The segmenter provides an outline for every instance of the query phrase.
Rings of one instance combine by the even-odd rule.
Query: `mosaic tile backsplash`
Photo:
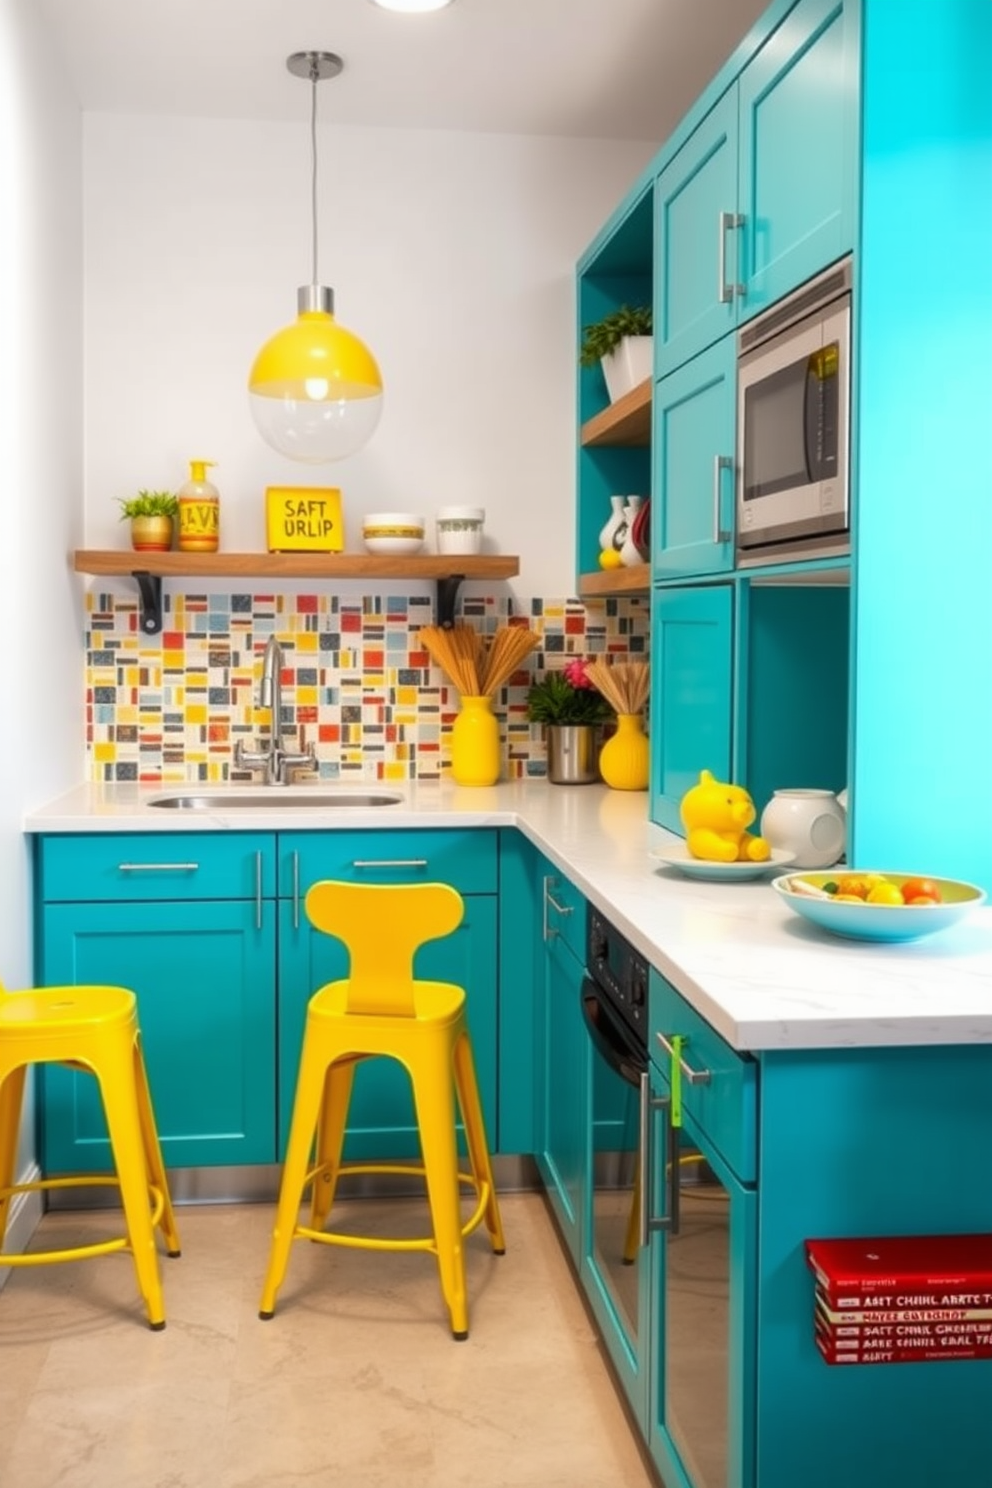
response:
[[[320,779],[362,781],[440,778],[450,768],[450,731],[459,706],[458,694],[418,642],[418,631],[434,622],[434,599],[394,594],[348,600],[328,593],[296,594],[251,591],[220,594],[163,593],[164,619],[161,634],[150,638],[139,630],[137,598],[90,592],[86,599],[86,739],[91,778],[98,781],[137,780],[150,783],[221,782],[255,778],[232,763],[237,740],[248,750],[268,744],[270,713],[257,705],[263,653],[273,632],[283,648],[282,719],[287,748],[315,745]],[[503,745],[503,779],[546,774],[543,730],[526,719],[526,695],[531,683],[568,657],[606,655],[619,660],[646,655],[649,602],[637,596],[590,601],[537,599],[516,607],[505,597],[464,598],[457,618],[487,635],[512,618],[530,625],[542,642],[494,699]]]

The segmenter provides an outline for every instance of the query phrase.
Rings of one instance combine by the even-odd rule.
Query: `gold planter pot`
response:
[[[172,548],[173,536],[173,518],[161,515],[135,517],[131,518],[131,536],[132,548],[136,551],[167,551]]]

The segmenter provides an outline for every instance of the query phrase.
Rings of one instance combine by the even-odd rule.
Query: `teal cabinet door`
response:
[[[574,948],[579,922],[584,926],[585,903],[578,891],[547,864],[543,879],[544,916],[543,960],[543,993],[537,1009],[541,1091],[537,1164],[563,1239],[577,1266],[581,1263],[585,1232],[586,1175],[589,1159],[589,1100],[591,1045],[582,1016],[580,991],[585,968]]]
[[[657,242],[654,326],[656,371],[662,377],[733,329],[736,323],[738,240],[737,91],[735,86],[718,102],[660,174],[656,183]]]
[[[734,338],[730,335],[655,384],[653,455],[654,468],[651,534],[653,578],[658,579],[729,572],[734,562],[734,477],[736,354]]]
[[[708,587],[655,589],[652,606],[652,689],[650,703],[651,775],[651,820],[682,835],[679,807],[682,796],[698,779],[700,769],[709,768],[717,778],[730,779],[732,754],[733,596],[730,584]]]
[[[859,165],[859,6],[839,0],[801,0],[743,72],[739,82],[741,255],[742,318],[760,311],[853,248],[857,229]]]
[[[234,900],[205,902],[50,904],[43,909],[40,980],[48,985],[98,983],[126,986],[135,992],[154,1109],[167,1168],[274,1162],[275,922],[274,903]],[[41,1160],[46,1174],[108,1170],[112,1167],[99,1089],[91,1077],[52,1064],[42,1068],[39,1105]]]
[[[415,959],[416,975],[453,982],[467,989],[467,1017],[490,1148],[495,1149],[497,1126],[496,1089],[497,1047],[497,937],[495,896],[466,896],[464,920],[452,936],[423,946]],[[288,1136],[309,998],[324,984],[347,975],[347,952],[341,942],[312,928],[293,900],[279,901],[278,1120],[278,1153],[281,1160]],[[418,1158],[420,1151],[410,1081],[399,1062],[379,1057],[364,1062],[356,1071],[345,1142],[345,1158],[355,1162]]]

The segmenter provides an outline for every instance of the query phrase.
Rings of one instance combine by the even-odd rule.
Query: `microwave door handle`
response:
[[[803,430],[804,442],[804,457],[807,481],[812,482],[816,477],[812,455],[814,442],[819,421],[820,384],[816,369],[818,358],[814,353],[808,358],[805,381]]]

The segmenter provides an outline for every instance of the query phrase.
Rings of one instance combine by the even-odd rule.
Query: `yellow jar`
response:
[[[498,721],[492,711],[493,699],[488,696],[462,696],[461,710],[455,720],[452,730],[451,757],[451,773],[455,783],[471,786],[487,786],[497,783],[500,773],[500,741]]]
[[[600,755],[599,765],[602,778],[607,785],[614,789],[625,790],[645,790],[649,781],[649,745],[640,714],[618,714],[617,719],[617,730],[603,745]]]
[[[178,492],[179,537],[178,548],[184,552],[216,552],[219,546],[219,494],[216,487],[206,477],[206,469],[215,462],[195,460],[190,462],[190,477]]]

